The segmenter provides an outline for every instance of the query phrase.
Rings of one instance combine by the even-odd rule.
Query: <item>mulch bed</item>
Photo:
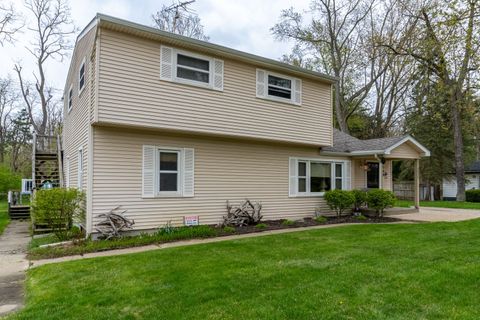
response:
[[[363,216],[366,218],[361,220],[354,216],[344,216],[340,217],[324,217],[328,220],[324,222],[318,222],[312,218],[305,218],[301,220],[292,221],[293,223],[289,225],[284,224],[285,219],[277,220],[267,220],[259,222],[267,226],[264,228],[259,228],[255,225],[251,225],[239,227],[235,227],[235,232],[229,232],[222,228],[216,227],[218,231],[218,236],[223,236],[243,234],[254,233],[273,230],[288,229],[322,225],[353,223],[389,223],[402,221],[399,219],[388,217],[371,217]]]

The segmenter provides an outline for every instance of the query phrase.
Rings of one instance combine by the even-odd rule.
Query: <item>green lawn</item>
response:
[[[26,308],[8,319],[202,319],[442,319],[479,319],[480,261],[480,220],[451,223],[370,225],[355,225],[185,247],[173,248],[130,255],[83,260],[43,266],[28,271]]]
[[[445,201],[421,201],[419,206],[430,207],[452,208],[461,209],[479,209],[480,211],[480,203],[470,202]],[[395,206],[398,207],[409,207],[414,205],[414,201],[402,200],[397,200]]]
[[[0,201],[0,234],[2,234],[4,230],[10,221],[10,219],[8,213],[8,202],[6,201]]]

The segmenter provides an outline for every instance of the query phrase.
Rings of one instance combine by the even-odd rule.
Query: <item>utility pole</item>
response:
[[[195,2],[197,0],[191,0],[189,1],[185,1],[172,4],[171,6],[165,9],[166,12],[173,11],[175,11],[175,13],[173,21],[173,28],[172,32],[176,34],[177,21],[180,17],[180,10],[184,10],[185,12],[189,12],[188,5],[189,5]]]

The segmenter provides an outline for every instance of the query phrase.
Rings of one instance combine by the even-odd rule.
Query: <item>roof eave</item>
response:
[[[181,42],[194,49],[201,49],[212,52],[224,57],[230,57],[261,66],[273,68],[276,70],[280,70],[327,83],[332,84],[338,81],[338,78],[314,71],[309,70],[284,63],[271,59],[248,53],[233,49],[223,46],[164,31],[151,27],[129,21],[98,13],[95,19],[95,23],[102,27],[108,28],[109,24],[120,26],[129,29],[147,33],[168,42]]]

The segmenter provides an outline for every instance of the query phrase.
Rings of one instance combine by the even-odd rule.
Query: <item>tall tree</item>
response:
[[[20,15],[15,12],[15,9],[12,4],[8,5],[4,4],[0,4],[0,46],[3,46],[5,42],[11,42],[14,40],[14,36],[20,29],[22,25],[20,22]]]
[[[13,116],[11,128],[8,132],[8,140],[10,151],[10,167],[12,172],[26,171],[23,169],[28,166],[28,170],[24,174],[30,174],[31,156],[31,142],[32,136],[29,115],[26,109],[22,109]]]
[[[152,15],[152,18],[156,27],[162,30],[201,40],[208,41],[209,37],[204,34],[204,28],[199,17],[191,11],[187,6],[195,1],[185,1],[177,4],[173,4],[169,6],[163,5],[160,11]]]
[[[18,76],[22,95],[25,103],[27,112],[31,123],[36,133],[41,134],[46,134],[48,122],[50,105],[52,102],[54,89],[49,84],[47,80],[46,65],[50,60],[62,61],[69,53],[72,47],[69,37],[76,30],[71,19],[70,10],[66,0],[26,0],[25,5],[34,18],[34,26],[28,29],[33,32],[35,36],[35,40],[29,48],[27,48],[35,60],[37,71],[33,73],[35,80],[33,83],[28,81],[23,77],[21,64],[17,63],[14,68]]]
[[[455,155],[455,167],[457,187],[457,201],[465,201],[464,146],[461,114],[467,103],[467,98],[470,92],[469,79],[477,68],[478,62],[475,55],[479,48],[479,29],[480,3],[475,0],[450,1],[447,5],[444,1],[427,1],[420,5],[415,1],[406,7],[408,16],[412,19],[412,29],[410,41],[393,46],[387,45],[395,54],[412,57],[420,64],[424,66],[435,76],[438,83],[446,94],[449,107],[449,114],[453,129],[453,136]]]
[[[278,40],[293,40],[310,54],[316,60],[315,69],[336,76],[339,80],[335,87],[334,105],[336,120],[341,131],[349,132],[348,119],[362,108],[377,80],[387,69],[391,63],[393,57],[388,56],[384,50],[373,43],[379,35],[377,29],[372,27],[373,23],[385,24],[385,21],[373,21],[372,19],[378,20],[378,16],[373,13],[373,8],[384,12],[383,19],[387,19],[390,13],[387,6],[381,7],[376,4],[376,0],[357,0],[353,1],[345,0],[313,0],[309,13],[312,17],[311,23],[304,25],[303,16],[292,8],[282,12],[281,19],[271,30]],[[377,61],[383,61],[381,66]]]

